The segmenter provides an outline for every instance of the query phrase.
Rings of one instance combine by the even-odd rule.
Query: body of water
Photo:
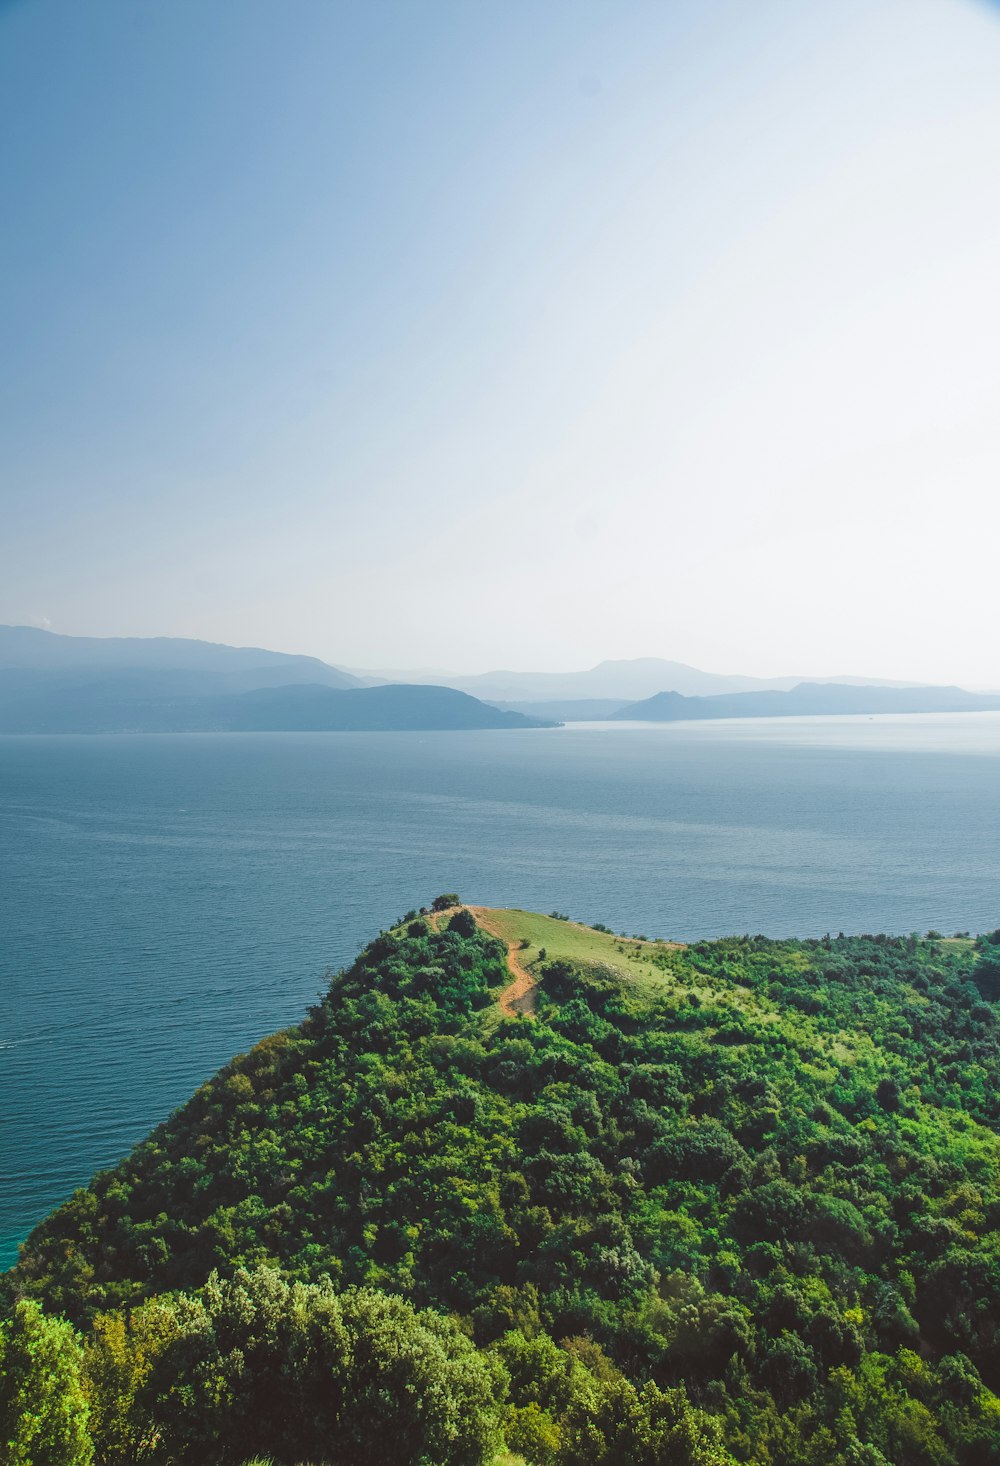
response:
[[[1000,926],[1000,714],[779,720],[661,725],[575,725],[555,730],[420,734],[0,737],[0,1265],[7,1265],[28,1228],[99,1167],[112,1164],[222,1063],[269,1031],[297,1021],[322,987],[324,970],[345,964],[380,927],[446,889],[477,903],[559,911],[633,933],[684,939],[751,931],[777,936],[867,931],[984,930]]]

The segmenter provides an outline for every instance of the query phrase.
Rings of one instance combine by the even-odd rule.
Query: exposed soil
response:
[[[500,993],[499,1004],[502,1011],[506,1016],[514,1016],[519,1013],[532,1013],[535,1007],[537,980],[521,960],[515,948],[506,943],[495,923],[491,921],[491,914],[488,908],[469,907],[478,925],[489,934],[505,942],[507,946],[507,964],[513,981]]]
[[[427,911],[425,918],[435,932],[440,930],[440,923],[462,909],[469,910],[480,927],[490,935],[502,941],[507,948],[507,963],[512,981],[500,994],[499,1003],[502,1012],[507,1016],[514,1016],[519,1013],[530,1013],[534,1011],[537,980],[521,961],[515,949],[508,944],[491,918],[489,908],[471,906],[466,908],[457,906],[438,911]]]

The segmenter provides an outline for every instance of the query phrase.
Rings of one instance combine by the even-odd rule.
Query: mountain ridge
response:
[[[234,673],[270,669],[274,675],[287,671],[287,681],[313,681],[340,688],[365,686],[363,680],[347,671],[303,654],[278,652],[257,647],[239,647],[197,639],[169,637],[78,637],[27,626],[0,625],[0,668],[71,670],[91,668],[201,670]]]
[[[91,667],[210,672],[229,679],[229,690],[251,690],[253,686],[297,682],[314,682],[342,688],[403,683],[451,687],[495,704],[577,700],[635,702],[669,689],[690,697],[744,691],[789,690],[804,681],[832,684],[909,687],[925,684],[845,675],[804,678],[800,676],[759,677],[708,672],[682,662],[656,657],[603,660],[589,669],[565,672],[522,672],[500,669],[478,675],[420,669],[354,670],[307,655],[177,637],[79,637],[28,626],[0,626],[0,670],[74,670]]]
[[[469,677],[414,672],[395,682],[349,671],[308,656],[181,638],[75,638],[32,627],[0,626],[0,732],[367,731],[409,728],[541,726],[564,721],[621,720],[674,721],[715,717],[776,716],[807,712],[977,710],[1000,705],[984,694],[852,678],[809,680],[729,677],[658,658],[605,661],[581,673],[488,673]],[[341,702],[326,693],[363,693],[392,687],[398,690],[387,696]],[[443,697],[445,691],[474,700],[478,709]],[[826,688],[823,696],[805,689]]]
[[[71,733],[285,731],[432,731],[453,729],[541,727],[552,720],[493,708],[459,689],[415,684],[367,684],[353,674],[311,657],[181,638],[73,638],[31,627],[0,627],[0,733]]]

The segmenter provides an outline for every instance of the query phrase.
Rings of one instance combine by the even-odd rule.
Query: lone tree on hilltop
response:
[[[462,908],[453,915],[448,924],[448,930],[457,932],[461,937],[466,938],[474,936],[477,930],[475,919],[467,909]]]
[[[451,907],[461,905],[460,898],[457,893],[445,893],[435,897],[432,902],[432,910],[437,912],[445,910]]]

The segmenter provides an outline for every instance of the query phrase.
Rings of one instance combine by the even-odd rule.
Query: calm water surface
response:
[[[233,1053],[299,1016],[319,991],[325,969],[344,965],[381,925],[446,888],[476,902],[562,911],[628,931],[682,939],[749,931],[783,935],[843,931],[982,930],[1000,926],[1000,714],[951,716],[765,720],[694,725],[578,725],[556,730],[426,734],[0,738],[0,1266],[32,1225],[98,1167],[113,1163]]]

